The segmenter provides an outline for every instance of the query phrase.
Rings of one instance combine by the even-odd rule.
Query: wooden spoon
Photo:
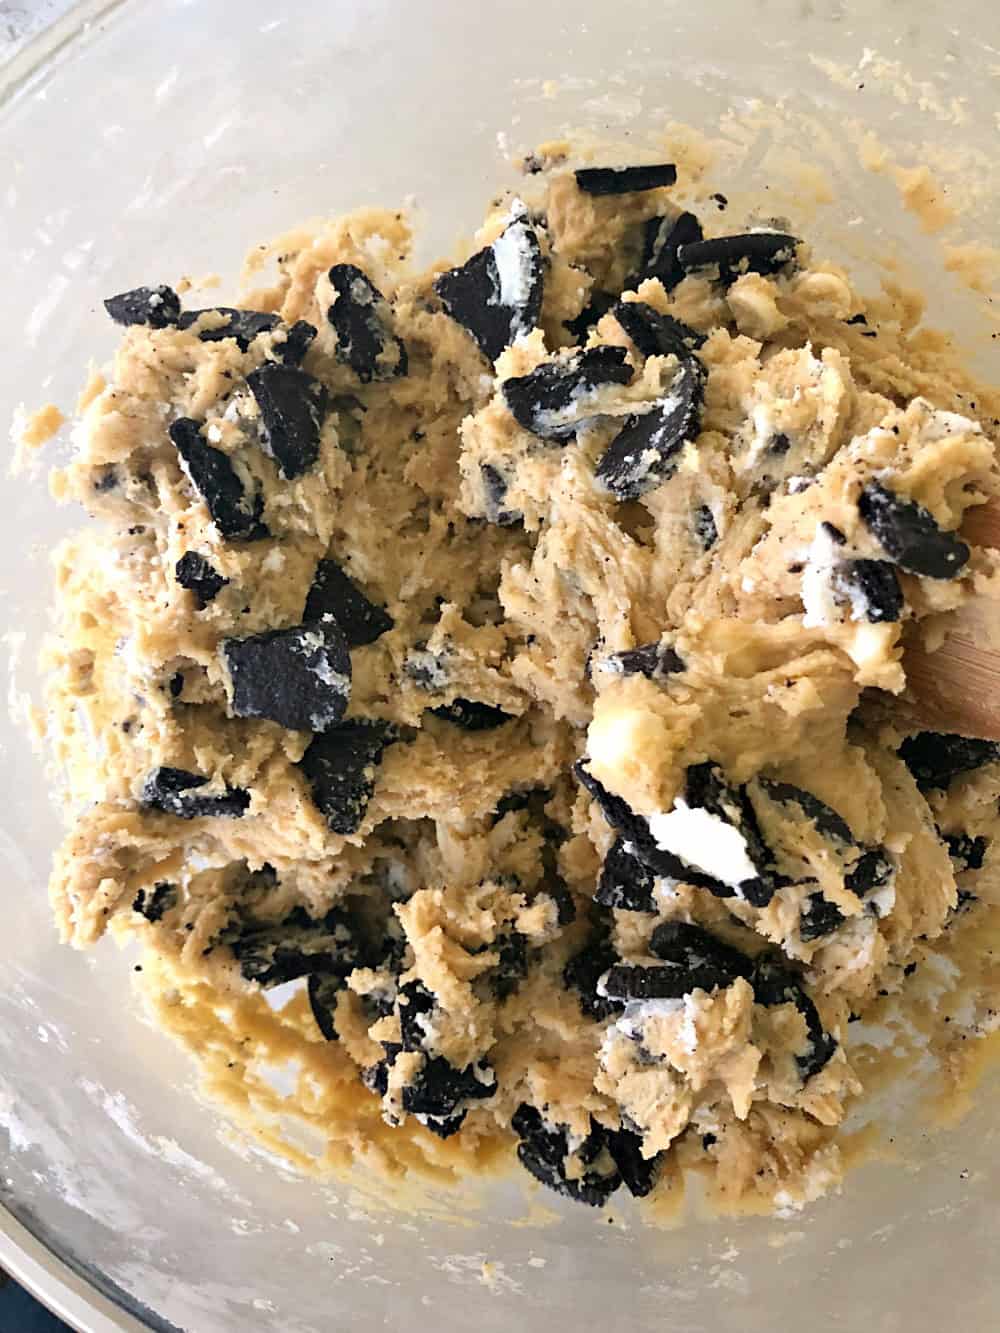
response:
[[[1000,740],[1000,607],[995,601],[975,598],[954,614],[944,643],[932,653],[916,642],[905,649],[904,662],[908,685],[906,705],[923,726],[933,730]],[[977,545],[1000,548],[1000,498],[969,510],[961,532],[964,538]]]

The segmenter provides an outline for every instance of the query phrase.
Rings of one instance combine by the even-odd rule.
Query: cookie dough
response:
[[[238,307],[187,309],[170,286],[141,287],[106,302],[123,335],[111,367],[87,385],[70,464],[54,474],[54,492],[98,519],[58,552],[58,632],[48,649],[49,737],[67,776],[75,819],[52,871],[51,900],[64,939],[84,948],[112,929],[144,940],[173,1005],[240,1009],[279,984],[306,986],[308,1003],[285,1011],[314,1083],[349,1088],[334,1118],[356,1155],[382,1124],[381,1154],[411,1164],[428,1135],[470,1149],[500,1141],[542,1183],[582,1203],[603,1204],[619,1186],[648,1196],[681,1164],[710,1170],[731,1198],[812,1199],[840,1176],[835,1130],[861,1086],[848,1052],[848,1023],[904,983],[914,950],[931,948],[988,871],[998,830],[1000,749],[991,743],[917,732],[886,704],[906,688],[901,648],[917,622],[998,590],[998,556],[958,537],[965,511],[997,492],[995,409],[897,294],[863,302],[839,267],[818,260],[784,220],[698,221],[672,163],[573,166],[561,144],[527,158],[522,189],[497,200],[465,261],[413,275],[405,214],[365,210],[259,248],[249,266],[259,285]]]

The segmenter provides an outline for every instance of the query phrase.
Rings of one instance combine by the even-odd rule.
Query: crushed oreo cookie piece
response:
[[[687,806],[705,810],[735,828],[743,841],[747,858],[758,873],[755,877],[739,882],[738,891],[754,907],[767,907],[779,884],[773,870],[773,856],[763,837],[753,806],[744,787],[733,787],[725,779],[719,766],[711,761],[689,767],[686,772],[684,798]]]
[[[897,753],[913,776],[922,792],[947,789],[954,778],[989,764],[1000,762],[1000,743],[990,740],[973,738],[952,734],[924,731],[905,738]]]
[[[361,269],[351,264],[336,264],[329,271],[329,281],[337,294],[327,312],[328,319],[337,334],[337,359],[350,367],[362,383],[405,376],[408,370],[408,356],[404,344],[393,332],[393,316],[389,303]]]
[[[350,694],[352,667],[347,642],[336,621],[329,618],[284,630],[272,630],[241,639],[223,640],[221,653],[231,684],[231,708],[234,716],[269,719],[290,730],[322,732],[339,722],[346,710]]]
[[[848,890],[863,898],[888,884],[895,872],[895,863],[884,847],[874,846],[865,849],[843,881]]]
[[[833,594],[838,603],[851,605],[853,620],[865,619],[872,623],[894,623],[901,619],[904,606],[904,598],[894,563],[882,560],[860,559],[844,562],[833,570],[831,583]]]
[[[585,342],[591,328],[610,310],[615,306],[617,298],[611,294],[600,290],[591,290],[590,301],[577,316],[570,320],[563,321],[564,328],[580,343]]]
[[[303,360],[318,332],[315,326],[304,320],[298,320],[288,328],[287,333],[283,341],[276,343],[273,349],[273,358],[288,366],[299,366]]]
[[[661,923],[654,931],[650,943],[650,951],[657,957],[676,968],[684,975],[686,987],[682,994],[697,988],[707,991],[727,986],[738,977],[749,977],[752,966],[750,958],[699,926],[677,920]]]
[[[795,261],[799,239],[781,232],[759,231],[690,242],[680,246],[677,253],[678,264],[688,274],[703,274],[711,269],[717,271],[719,281],[727,286],[746,273],[769,275],[777,273]]]
[[[508,484],[499,470],[489,464],[480,464],[480,473],[483,491],[485,518],[490,522],[500,526],[512,526],[523,521],[523,516],[519,511],[505,508],[505,502],[508,488]]]
[[[176,292],[166,284],[153,287],[139,287],[105,299],[103,303],[108,314],[115,323],[124,326],[145,326],[155,329],[161,329],[176,324],[180,315],[180,300]]]
[[[593,1121],[591,1132],[583,1142],[571,1151],[567,1129],[547,1123],[536,1108],[523,1102],[512,1116],[511,1126],[518,1139],[517,1155],[524,1168],[542,1184],[563,1196],[594,1207],[602,1207],[621,1184],[621,1177],[608,1149],[606,1132]],[[574,1168],[570,1174],[570,1161]]]
[[[687,883],[697,887],[705,887],[717,897],[733,897],[736,891],[711,876],[699,871],[659,845],[653,837],[647,820],[634,812],[622,798],[608,791],[588,770],[585,758],[577,762],[573,770],[574,775],[599,806],[608,824],[625,839],[633,853],[658,876],[672,883]]]
[[[641,674],[650,680],[658,680],[685,670],[685,664],[672,646],[657,642],[609,655],[601,660],[601,668],[616,674],[626,675]]]
[[[617,167],[580,168],[574,172],[577,187],[583,192],[597,197],[645,191],[675,185],[677,176],[676,165],[661,163],[657,164]]]
[[[669,921],[658,926],[653,934],[650,946],[652,954],[663,960],[662,964],[617,964],[611,967],[599,982],[599,993],[620,1001],[642,1001],[656,999],[678,999],[699,989],[709,992],[727,987],[739,977],[750,978],[752,971],[752,960],[698,926],[679,921]]]
[[[183,312],[176,323],[180,329],[189,329],[204,316],[209,314],[225,316],[224,322],[215,326],[200,329],[197,335],[202,342],[216,342],[232,337],[244,353],[256,337],[263,333],[273,331],[281,322],[276,314],[226,307],[214,307]]]
[[[230,943],[243,977],[267,988],[315,974],[339,978],[342,983],[354,968],[363,964],[364,951],[343,909],[333,908],[321,918],[313,918],[301,907],[295,907],[281,922],[264,924],[251,921],[244,924]]]
[[[332,974],[313,973],[308,976],[307,995],[311,1012],[324,1039],[329,1042],[338,1040],[339,1035],[335,1025],[335,1016],[338,998],[345,986],[345,979],[338,975]]]
[[[428,1033],[425,1021],[433,1012],[437,1006],[435,995],[418,980],[413,980],[398,988],[396,1007],[400,1026],[402,1049],[408,1052],[427,1050]]]
[[[833,933],[845,922],[846,918],[839,908],[832,902],[825,898],[821,892],[816,892],[809,895],[802,904],[799,923],[800,938],[806,943]]]
[[[982,868],[989,843],[985,836],[971,836],[967,834],[943,834],[942,839],[947,847],[949,855],[954,863],[956,873],[978,870]]]
[[[329,616],[333,617],[350,647],[354,648],[371,644],[394,627],[394,621],[384,608],[371,602],[335,560],[326,559],[319,562],[308,594],[303,613],[304,624],[320,621]]]
[[[928,510],[916,502],[902,497],[874,479],[863,488],[858,500],[858,510],[866,526],[894,563],[908,572],[930,578],[943,580],[955,578],[969,561],[970,549],[955,533],[942,530]]]
[[[595,921],[592,925],[591,933],[581,949],[567,961],[562,975],[566,988],[576,992],[580,1009],[584,1016],[601,1021],[621,1010],[622,1004],[598,992],[598,983],[601,977],[619,961],[611,940],[607,924],[602,921]]]
[[[595,474],[597,482],[620,501],[633,500],[665,482],[675,473],[684,444],[695,440],[699,434],[704,393],[705,372],[700,362],[691,357],[681,363],[667,395],[649,412],[629,416],[623,428],[611,443],[598,463]]]
[[[493,244],[471,257],[464,265],[445,272],[435,280],[434,286],[448,314],[472,336],[485,356],[492,362],[520,336],[531,332],[539,321],[543,291],[543,262],[538,238],[526,215],[515,216]]]
[[[805,1020],[809,1047],[805,1054],[794,1057],[801,1076],[805,1082],[825,1067],[837,1048],[837,1040],[824,1030],[815,1004],[804,988],[798,975],[781,963],[762,957],[755,962],[751,979],[755,1002],[768,1008],[787,1003],[793,1003]]]
[[[513,720],[513,716],[497,706],[483,702],[459,697],[446,704],[428,710],[435,716],[464,730],[474,732],[493,729]]]
[[[402,1087],[402,1106],[407,1113],[438,1122],[436,1128],[439,1133],[446,1127],[441,1123],[450,1120],[468,1109],[467,1103],[491,1097],[497,1090],[496,1074],[484,1061],[459,1070],[443,1057],[427,1057],[424,1064],[411,1083]]]
[[[319,456],[321,432],[329,407],[327,390],[320,381],[297,366],[266,362],[247,376],[246,382],[258,405],[262,430],[261,436],[264,449],[277,463],[280,474],[287,479],[295,479],[314,466]]]
[[[230,581],[216,570],[205,556],[195,551],[186,551],[175,564],[175,577],[178,584],[194,594],[197,610],[203,610]]]
[[[165,882],[159,882],[149,891],[140,888],[132,904],[132,910],[140,914],[150,923],[155,923],[161,920],[165,913],[173,908],[178,900],[178,888],[176,884]]]
[[[705,344],[706,337],[679,320],[661,313],[642,301],[619,301],[614,308],[615,318],[623,330],[644,357],[673,355],[682,360],[693,355]]]
[[[198,795],[198,790],[210,784],[208,777],[173,767],[161,766],[149,772],[142,790],[141,803],[144,807],[185,819],[208,817],[239,818],[246,812],[250,802],[249,793],[244,789],[227,787],[224,793]]]
[[[696,541],[704,551],[711,549],[718,539],[718,528],[712,510],[708,505],[701,505],[694,510],[693,521],[693,528]]]
[[[362,821],[375,784],[375,771],[382,758],[385,747],[396,737],[392,725],[380,720],[350,719],[316,736],[297,765],[309,784],[313,801],[325,818],[332,832],[345,836],[356,832]]]
[[[529,959],[526,936],[512,927],[500,935],[490,947],[499,954],[496,967],[489,973],[489,984],[496,999],[502,1002],[515,993],[528,973]]]
[[[839,814],[813,794],[788,783],[761,777],[757,781],[771,800],[784,805],[795,805],[807,816],[822,835],[847,847],[855,847],[856,841],[848,824]]]
[[[228,455],[210,445],[204,440],[199,423],[190,418],[179,418],[170,424],[169,434],[192,484],[204,501],[214,524],[224,539],[254,540],[268,534],[262,521],[263,499],[258,489],[247,490]]]
[[[619,837],[608,852],[603,863],[594,895],[594,901],[609,909],[637,912],[656,913],[657,905],[654,893],[655,877],[648,867],[632,854],[625,839]]]
[[[643,1156],[642,1151],[643,1136],[625,1127],[616,1131],[604,1131],[607,1149],[626,1187],[634,1197],[641,1198],[648,1196],[658,1181],[665,1159],[665,1153],[660,1152],[649,1158]]]
[[[701,241],[703,237],[702,227],[696,216],[689,212],[683,212],[675,217],[655,217],[648,220],[644,228],[642,261],[640,272],[628,285],[633,288],[638,287],[642,281],[653,278],[658,279],[666,291],[671,292],[687,274],[678,259],[678,252],[681,246]]]
[[[621,347],[600,345],[560,355],[557,359],[542,363],[526,375],[507,379],[501,385],[504,400],[518,424],[538,437],[565,444],[588,413],[587,402],[601,388],[614,384],[627,384],[634,374],[626,359],[626,350]]]

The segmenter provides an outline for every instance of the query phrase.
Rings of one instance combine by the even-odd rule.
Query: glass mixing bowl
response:
[[[807,168],[777,187],[791,150],[731,129],[732,150],[714,167],[714,188],[798,217],[817,247],[875,279],[874,248],[893,253],[899,274],[922,276],[936,317],[954,328],[982,369],[990,362],[983,299],[946,273],[941,242],[988,236],[997,201],[987,176],[999,105],[991,7],[977,0],[631,0],[631,4],[514,0],[493,7],[462,0],[351,0],[287,7],[263,0],[132,0],[79,6],[9,66],[0,111],[7,343],[0,365],[0,405],[72,404],[87,358],[107,355],[116,339],[99,299],[135,283],[217,271],[231,284],[246,248],[307,217],[413,196],[426,221],[425,258],[472,231],[505,169],[504,152],[577,127],[638,143],[672,118],[713,129],[723,116],[786,108],[809,116],[794,145],[803,163],[835,172],[825,200]],[[4,725],[0,831],[5,946],[0,957],[0,1260],[82,1330],[183,1329],[195,1333],[274,1328],[300,1333],[346,1327],[536,1330],[563,1316],[576,1333],[619,1328],[750,1333],[806,1323],[811,1330],[995,1328],[1000,1317],[995,1088],[988,1080],[971,1114],[954,1128],[928,1136],[914,1120],[907,1157],[860,1167],[844,1192],[789,1218],[695,1221],[670,1231],[646,1226],[626,1207],[607,1218],[547,1196],[527,1205],[519,1176],[419,1215],[380,1206],[347,1183],[306,1181],[221,1133],[218,1116],[196,1097],[189,1058],[139,1019],[129,997],[129,958],[109,943],[83,956],[57,944],[43,887],[61,823],[49,778],[21,725]],[[35,658],[51,595],[47,550],[80,517],[52,507],[41,475],[8,481],[0,577],[13,712],[38,685]],[[940,236],[903,209],[891,170],[869,171],[855,148],[865,126],[900,164],[931,160],[960,214]]]

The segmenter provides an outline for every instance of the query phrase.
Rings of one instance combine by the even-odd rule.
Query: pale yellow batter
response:
[[[302,1111],[330,1131],[333,1159],[475,1167],[517,1140],[525,1167],[559,1192],[600,1204],[620,1182],[644,1195],[693,1162],[713,1171],[725,1196],[799,1201],[823,1193],[841,1174],[835,1129],[862,1084],[843,1047],[848,1021],[907,984],[908,965],[950,926],[992,868],[1000,751],[906,736],[881,699],[905,689],[901,647],[914,622],[1000,588],[997,554],[959,541],[963,513],[996,492],[997,397],[981,394],[901,299],[860,300],[843,271],[819,261],[785,223],[703,219],[712,236],[742,236],[746,256],[697,264],[697,238],[658,252],[682,212],[677,189],[576,176],[563,144],[531,156],[521,195],[504,195],[484,222],[466,279],[410,274],[405,216],[370,209],[282,239],[253,256],[277,275],[240,305],[281,317],[237,330],[219,310],[185,321],[157,295],[137,298],[111,369],[87,386],[73,459],[53,487],[101,520],[65,544],[58,558],[58,637],[48,650],[50,732],[77,811],[52,875],[52,904],[65,939],[82,948],[113,928],[142,935],[163,1018],[251,1098],[253,1047],[299,1061]],[[258,987],[308,977],[310,994],[272,1016]],[[293,386],[295,429],[273,402]],[[625,431],[645,441],[622,462]]]

